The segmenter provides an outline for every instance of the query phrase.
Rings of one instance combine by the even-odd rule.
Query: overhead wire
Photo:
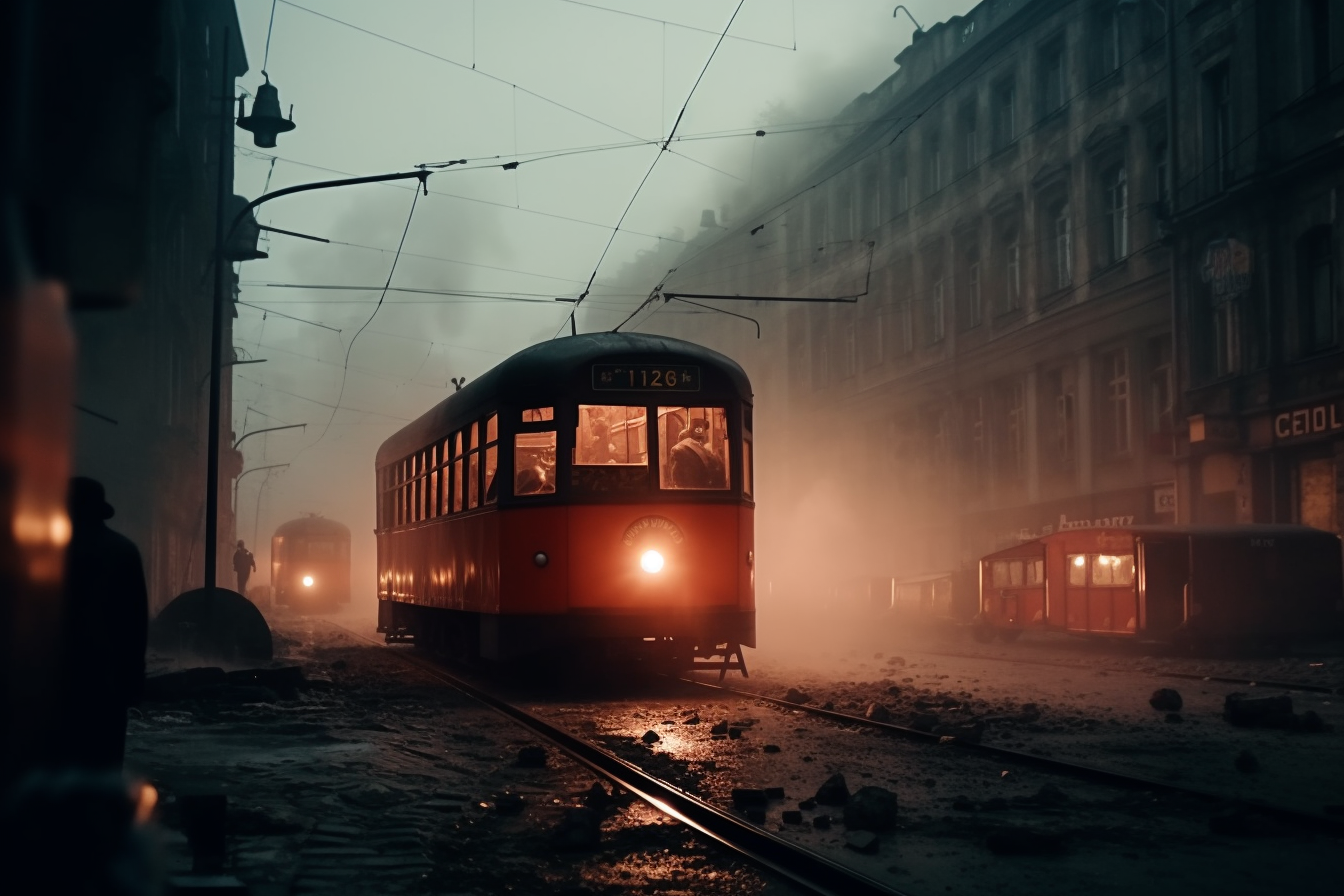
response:
[[[644,20],[656,23],[660,23],[665,27],[669,25],[686,30],[707,34],[717,35],[721,32],[715,31],[659,18],[584,2],[580,0],[559,0],[572,5],[585,7],[600,11]],[[733,35],[731,39],[738,41],[757,44],[778,49],[796,51],[796,40],[793,47],[741,36]]]
[[[745,0],[739,0],[738,4],[702,68],[660,150],[655,156],[613,229],[607,242],[589,279],[588,285],[575,302],[568,317],[572,331],[576,326],[576,312],[590,290],[600,268],[625,218],[673,137],[699,85],[742,7]],[[564,322],[556,334],[563,330]]]

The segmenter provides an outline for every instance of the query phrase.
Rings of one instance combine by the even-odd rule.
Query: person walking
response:
[[[251,573],[256,567],[254,555],[246,549],[244,541],[240,539],[237,543],[237,548],[233,557],[233,566],[237,580],[237,592],[246,598],[246,586]]]
[[[143,688],[148,627],[148,595],[140,552],[131,540],[107,527],[105,521],[115,514],[99,481],[85,477],[71,478],[66,502],[71,524],[71,537],[66,549],[63,589],[63,654],[56,744],[51,755],[59,764],[120,772],[124,759],[128,707],[139,702]]]

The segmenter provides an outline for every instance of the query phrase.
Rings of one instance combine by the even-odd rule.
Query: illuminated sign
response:
[[[684,534],[678,525],[673,521],[661,516],[651,515],[636,520],[627,527],[622,536],[622,541],[627,547],[635,545],[636,541],[642,541],[644,537],[652,535],[665,537],[675,544],[680,545],[684,540]]]
[[[1273,428],[1276,441],[1289,441],[1333,432],[1344,429],[1344,415],[1341,411],[1341,402],[1337,401],[1286,411],[1275,416]]]
[[[600,391],[663,391],[694,392],[700,390],[700,368],[696,366],[629,364],[594,364],[592,368],[593,389]]]

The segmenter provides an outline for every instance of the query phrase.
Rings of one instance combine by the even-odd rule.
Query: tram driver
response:
[[[706,446],[709,436],[709,423],[703,418],[693,418],[687,428],[681,431],[678,442],[671,448],[671,477],[674,487],[692,489],[716,489],[725,487],[725,469],[722,460]]]

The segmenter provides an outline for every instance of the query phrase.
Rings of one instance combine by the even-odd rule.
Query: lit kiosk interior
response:
[[[979,640],[1014,640],[1025,631],[1047,631],[1092,636],[1170,642],[1273,643],[1344,633],[1344,586],[1341,582],[1341,541],[1335,534],[1304,526],[1248,525],[1240,526],[1147,526],[1066,530],[984,556],[980,564],[980,610],[974,631]]]

